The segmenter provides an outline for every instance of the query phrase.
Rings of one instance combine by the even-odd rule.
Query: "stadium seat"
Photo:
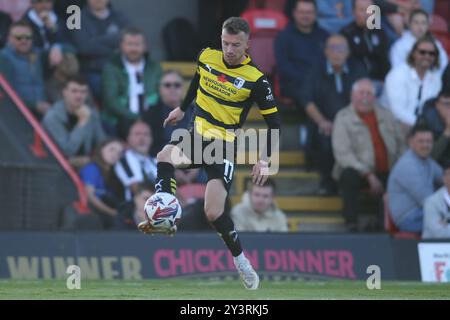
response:
[[[436,39],[440,41],[443,47],[446,51],[448,56],[450,57],[450,33],[448,32],[433,32],[433,36],[434,35]]]
[[[288,19],[280,12],[270,9],[251,9],[244,12],[242,16],[250,25],[251,31],[252,33],[249,53],[253,60],[259,67],[263,73],[270,77],[274,74],[276,62],[273,45],[275,38],[279,31],[283,29],[288,24]]]
[[[388,203],[388,197],[386,193],[383,197],[384,205],[384,225],[385,231],[391,235],[395,238],[400,239],[415,239],[419,240],[421,237],[420,233],[406,232],[400,231],[397,227],[392,219],[392,217],[390,209]]]
[[[271,9],[280,12],[284,12],[285,4],[286,4],[286,0],[250,0],[247,9],[260,9],[262,8],[267,9]]]
[[[440,15],[434,14],[431,19],[430,31],[433,33],[438,32],[448,32],[448,24],[446,20],[442,17]]]
[[[187,203],[191,203],[198,199],[204,199],[206,188],[206,184],[195,183],[193,184],[186,184],[178,187],[177,190],[177,194]]]
[[[446,21],[450,21],[450,4],[448,0],[435,0],[435,2],[434,13],[440,16],[446,20]]]

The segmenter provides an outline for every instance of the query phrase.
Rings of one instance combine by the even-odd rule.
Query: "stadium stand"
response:
[[[77,175],[52,141],[2,75],[0,75],[0,110],[2,115],[0,119],[0,142],[2,149],[0,156],[0,195],[0,230],[58,230],[64,222],[63,212],[70,206],[80,214],[88,214],[87,201],[82,184]]]
[[[277,11],[269,9],[251,9],[246,11],[242,14],[242,18],[248,21],[252,30],[251,45],[249,52],[255,62],[265,74],[272,78],[275,72],[276,62],[273,46],[274,40],[279,31],[280,31],[288,24],[288,19],[281,13]]]

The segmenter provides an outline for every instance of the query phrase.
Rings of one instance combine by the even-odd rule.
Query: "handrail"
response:
[[[9,97],[14,103],[42,140],[59,163],[69,176],[75,185],[77,190],[79,199],[73,203],[76,210],[81,214],[89,214],[90,212],[88,205],[87,195],[85,191],[84,185],[79,177],[68,161],[40,124],[33,115],[2,74],[0,72],[0,85],[5,91]]]

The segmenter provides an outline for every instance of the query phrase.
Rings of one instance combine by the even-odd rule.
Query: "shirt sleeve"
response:
[[[280,116],[278,111],[272,89],[269,82],[265,76],[262,76],[256,83],[251,93],[253,101],[255,101],[259,108],[261,115],[263,116],[268,128],[266,142],[266,148],[261,155],[261,159],[268,161],[272,154],[272,151],[278,148],[281,124]]]
[[[199,62],[201,54],[203,53],[205,49],[203,49],[199,54],[197,58],[197,65],[196,72],[192,80],[191,81],[190,85],[184,100],[183,101],[180,107],[181,110],[185,112],[190,106],[192,102],[196,96],[197,91],[199,87],[200,79]]]
[[[99,179],[101,176],[101,174],[96,166],[92,163],[91,163],[82,168],[80,172],[80,176],[85,185],[91,186],[95,188],[99,187],[98,183]]]

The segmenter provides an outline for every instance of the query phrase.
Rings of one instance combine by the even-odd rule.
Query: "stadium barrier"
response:
[[[181,277],[220,279],[235,278],[236,274],[232,258],[217,235],[213,233],[179,233],[175,237],[151,236],[129,232],[87,233],[1,232],[0,237],[0,278],[19,279],[50,279],[67,278],[66,270],[69,265],[78,265],[81,269],[81,279],[119,279],[132,280]],[[335,234],[259,234],[241,233],[241,240],[245,246],[247,255],[263,280],[343,279],[354,280],[365,280],[369,278],[368,267],[375,265],[380,268],[382,280],[420,280],[419,260],[416,240],[396,240],[387,235]]]

